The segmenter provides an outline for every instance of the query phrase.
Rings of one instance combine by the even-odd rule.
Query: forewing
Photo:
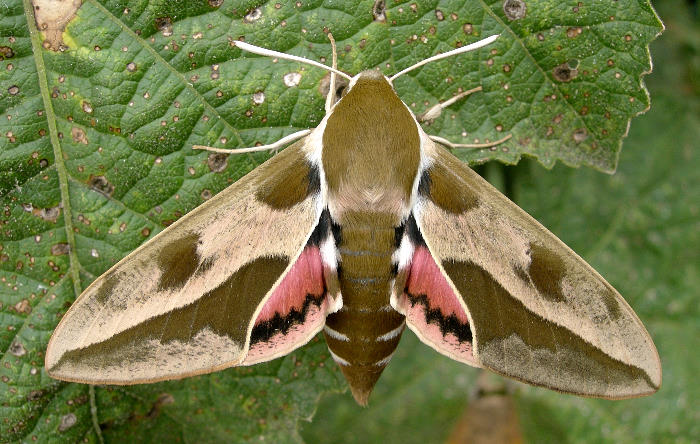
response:
[[[320,204],[318,169],[308,162],[305,155],[308,137],[289,147],[178,221],[122,260],[88,287],[64,316],[51,338],[46,355],[46,369],[52,377],[80,382],[125,384],[170,379],[208,372],[242,363],[249,349],[251,332],[267,301],[292,268],[297,271],[286,280],[305,283],[300,289],[318,297],[323,295],[323,281],[317,272],[321,263],[314,263],[319,248],[305,245],[318,220]],[[305,249],[312,252],[300,259],[309,266],[295,266]],[[258,360],[274,357],[268,353]],[[265,342],[270,337],[262,337],[259,342]]]
[[[661,381],[660,362],[653,342],[639,319],[615,289],[584,261],[550,232],[447,151],[427,139],[425,146],[429,166],[422,176],[417,203],[414,212],[418,227],[432,256],[463,303],[473,334],[473,353],[477,363],[502,374],[535,384],[570,393],[610,398],[622,398],[652,393],[659,388]]]

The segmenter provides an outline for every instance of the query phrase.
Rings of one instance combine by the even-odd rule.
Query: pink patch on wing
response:
[[[406,315],[407,323],[418,335],[421,340],[439,352],[455,360],[475,366],[479,366],[473,355],[473,345],[471,341],[471,335],[468,331],[469,327],[468,316],[460,301],[428,250],[425,246],[419,246],[415,250],[410,267],[406,284],[406,290],[399,298],[399,309]],[[465,340],[464,333],[469,333],[469,338]],[[459,331],[449,331],[459,327]]]
[[[462,324],[468,323],[468,318],[466,313],[459,301],[457,296],[452,289],[435,262],[432,256],[426,247],[420,246],[415,250],[410,268],[410,272],[407,282],[407,289],[409,294],[416,295],[427,295],[431,308],[439,308],[445,318],[446,317],[454,314]]]
[[[256,324],[269,320],[277,313],[283,317],[293,309],[301,310],[307,295],[318,296],[324,295],[325,287],[320,252],[319,248],[315,246],[307,246],[277,288],[266,302],[256,320]]]
[[[248,365],[269,360],[283,355],[306,343],[323,327],[328,309],[328,303],[325,297],[325,286],[320,251],[317,246],[307,246],[266,302],[255,321],[254,327],[263,324],[284,321],[285,329],[274,332],[270,337],[252,344],[242,365]],[[301,322],[291,319],[291,315],[301,316]]]

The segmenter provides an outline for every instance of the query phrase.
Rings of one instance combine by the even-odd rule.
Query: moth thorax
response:
[[[420,136],[415,119],[400,99],[384,76],[374,70],[361,73],[348,93],[337,103],[328,119],[323,136],[323,166],[328,186],[330,200],[337,202],[340,208],[356,210],[374,210],[394,213],[409,205],[412,187],[420,163]]]

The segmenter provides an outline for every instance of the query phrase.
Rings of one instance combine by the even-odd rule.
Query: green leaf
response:
[[[442,1],[390,2],[385,12],[372,1],[183,1],[10,0],[0,4],[0,342],[0,441],[157,440],[249,440],[298,441],[296,421],[310,417],[320,394],[345,386],[322,343],[315,343],[283,359],[263,365],[169,383],[119,388],[66,384],[50,379],[43,370],[43,354],[52,330],[80,291],[125,255],[263,161],[269,154],[229,157],[190,150],[194,143],[230,147],[269,143],[295,131],[317,125],[323,117],[322,71],[308,66],[244,54],[231,43],[240,38],[254,44],[319,60],[330,60],[330,47],[324,29],[332,31],[338,43],[341,69],[354,73],[377,66],[389,75],[431,55],[501,32],[501,37],[493,47],[429,65],[396,80],[396,90],[417,114],[461,90],[482,86],[483,90],[452,106],[425,129],[455,142],[493,141],[511,133],[513,138],[494,149],[457,151],[463,159],[476,162],[494,159],[515,163],[523,153],[534,156],[549,167],[558,159],[573,165],[585,164],[612,172],[629,119],[649,106],[640,76],[650,68],[647,45],[662,28],[647,1],[594,2],[528,1],[524,18],[509,20],[502,1],[482,2]],[[576,75],[567,80],[554,68],[577,60]],[[283,80],[288,73],[300,73],[298,83]]]

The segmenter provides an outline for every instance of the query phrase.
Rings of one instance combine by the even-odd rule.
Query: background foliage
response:
[[[366,410],[357,409],[347,394],[325,395],[313,420],[298,433],[298,420],[310,418],[321,395],[342,390],[345,386],[321,339],[273,363],[174,382],[131,387],[96,387],[52,381],[43,370],[43,353],[52,329],[81,289],[134,248],[264,160],[266,155],[228,157],[190,151],[191,144],[205,143],[231,147],[270,142],[299,129],[314,126],[323,117],[320,70],[242,54],[229,43],[243,35],[248,42],[320,60],[330,55],[324,27],[330,28],[340,45],[340,68],[352,72],[375,66],[390,74],[434,54],[497,32],[503,35],[493,47],[421,69],[397,82],[398,93],[418,113],[459,91],[481,84],[485,90],[452,107],[426,130],[458,142],[487,141],[513,133],[513,139],[494,150],[459,151],[463,160],[516,162],[524,152],[550,168],[556,160],[612,172],[629,119],[649,104],[639,76],[649,68],[646,46],[661,29],[647,1],[590,2],[528,1],[524,18],[498,1],[393,1],[382,14],[371,1],[229,2],[68,1],[16,1],[0,3],[0,327],[0,441],[88,442],[133,440],[218,441],[327,442],[329,435],[342,442],[440,442],[468,404],[478,372],[442,358],[407,333]],[[664,387],[654,397],[615,403],[564,396],[518,385],[514,395],[524,434],[529,440],[586,441],[696,441],[700,438],[697,385],[690,382],[700,369],[692,351],[700,349],[697,300],[699,249],[697,152],[700,36],[682,1],[658,4],[670,30],[655,46],[656,73],[649,80],[655,104],[651,112],[634,121],[616,176],[607,176],[590,169],[575,170],[559,165],[549,172],[533,161],[522,162],[514,169],[487,168],[486,173],[518,202],[588,260],[624,294],[654,336],[664,364]],[[32,10],[45,36],[37,34]]]

